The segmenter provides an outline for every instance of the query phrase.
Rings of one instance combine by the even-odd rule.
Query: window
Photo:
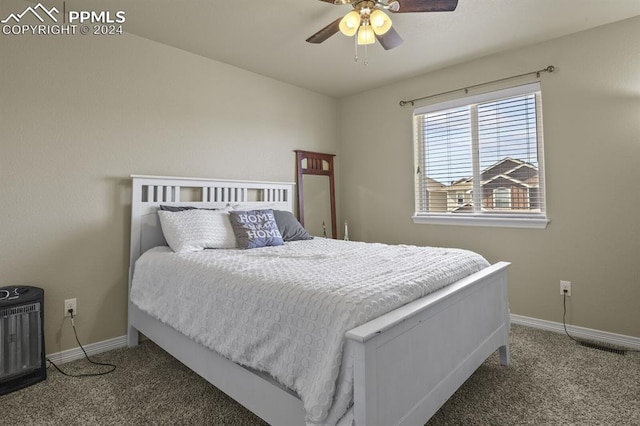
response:
[[[511,209],[511,192],[510,188],[501,187],[495,189],[493,195],[494,208],[498,209]]]
[[[435,223],[527,227],[545,227],[548,222],[545,211],[542,118],[539,83],[525,85],[418,108],[414,109],[416,168],[416,212],[413,218],[415,223]]]

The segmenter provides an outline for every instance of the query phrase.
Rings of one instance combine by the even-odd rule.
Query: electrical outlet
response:
[[[571,282],[569,281],[560,281],[560,294],[562,295],[566,294],[567,296],[571,296]]]
[[[77,316],[77,303],[76,298],[72,298],[74,299],[66,299],[64,302],[64,317],[68,317],[71,316],[69,310],[73,310],[73,317]]]

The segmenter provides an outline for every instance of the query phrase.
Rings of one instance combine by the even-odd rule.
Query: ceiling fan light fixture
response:
[[[371,13],[369,21],[373,30],[376,35],[382,35],[389,31],[392,25],[391,21],[387,14],[380,10],[376,9]]]
[[[361,18],[359,13],[355,10],[346,14],[342,19],[339,24],[339,28],[342,33],[347,36],[354,36],[358,30],[360,26]]]
[[[375,36],[374,31],[370,24],[361,25],[358,31],[357,42],[358,45],[366,45],[375,43]]]

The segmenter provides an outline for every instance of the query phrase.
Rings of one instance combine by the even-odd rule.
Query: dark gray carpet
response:
[[[458,425],[640,425],[640,354],[631,352],[623,356],[584,347],[576,344],[565,335],[512,325],[511,338],[512,365],[506,368],[499,365],[497,353],[490,357],[426,425]],[[48,380],[0,398],[0,425],[235,425],[250,426],[266,424],[148,341],[135,349],[120,349],[92,357],[97,361],[115,363],[118,367],[113,374],[91,378],[67,378],[50,367]],[[93,371],[97,368],[82,360],[62,365],[64,370],[75,373]]]

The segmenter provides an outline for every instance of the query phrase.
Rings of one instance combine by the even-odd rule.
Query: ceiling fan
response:
[[[358,45],[366,45],[375,43],[376,38],[386,51],[399,46],[403,41],[399,34],[392,27],[391,20],[384,11],[395,13],[430,12],[437,12],[454,11],[459,0],[327,0],[319,0],[337,5],[351,4],[354,9],[343,17],[337,19],[308,38],[306,42],[320,44],[339,31],[348,36],[357,35],[356,41]]]

